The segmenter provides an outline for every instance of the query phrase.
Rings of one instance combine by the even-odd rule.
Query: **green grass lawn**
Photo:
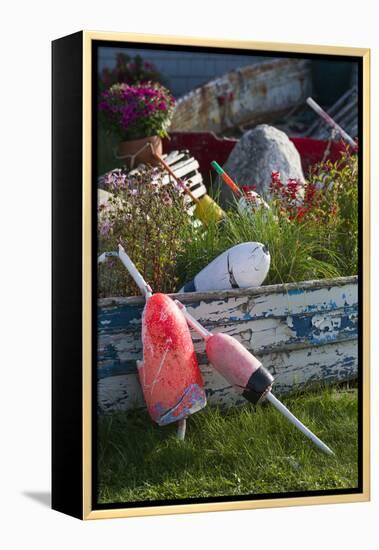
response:
[[[352,488],[358,485],[357,393],[355,389],[326,389],[319,392],[285,399],[284,403],[336,453],[334,457],[325,456],[270,405],[254,408],[249,405],[224,411],[209,407],[191,417],[187,423],[187,434],[184,443],[176,440],[176,426],[159,427],[152,422],[146,413],[119,413],[99,419],[98,470],[99,502],[104,503],[237,495]]]

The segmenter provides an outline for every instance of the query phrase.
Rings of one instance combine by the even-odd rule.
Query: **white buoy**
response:
[[[266,246],[258,242],[245,242],[237,245],[227,250],[217,257],[196,275],[193,280],[185,284],[179,292],[201,291],[224,290],[228,290],[234,288],[244,288],[261,286],[267,275],[270,267],[270,255]]]

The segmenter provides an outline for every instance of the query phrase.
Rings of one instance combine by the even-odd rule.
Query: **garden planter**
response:
[[[141,164],[149,164],[154,166],[158,165],[158,161],[153,155],[153,151],[161,156],[163,153],[162,139],[158,136],[149,136],[141,139],[124,141],[119,144],[117,155],[117,158],[122,161],[130,170]]]
[[[320,384],[338,383],[354,379],[358,376],[358,279],[354,276],[224,291],[194,292],[170,295],[185,304],[190,313],[210,331],[227,333],[235,337],[262,362],[275,378],[273,390],[277,396],[316,387]],[[117,297],[98,300],[98,358],[97,369],[99,406],[102,412],[146,408],[138,380],[136,362],[142,358],[141,329],[141,317],[145,300],[141,297]],[[194,334],[194,344],[206,390],[208,404],[226,407],[245,404],[245,398],[208,364],[201,338]]]

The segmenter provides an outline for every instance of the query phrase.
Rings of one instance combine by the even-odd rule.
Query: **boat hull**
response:
[[[320,385],[337,383],[355,379],[358,375],[358,285],[357,276],[327,280],[321,280],[219,292],[189,293],[171,295],[184,303],[191,314],[212,332],[223,332],[235,337],[260,360],[275,378],[274,389],[277,396],[313,388]],[[138,379],[136,361],[142,359],[141,328],[141,316],[144,305],[143,299],[138,297],[100,299],[98,306],[98,353],[97,376],[98,404],[101,412],[146,408]],[[226,407],[241,405],[246,402],[234,388],[208,364],[204,349],[204,342],[194,333],[193,340],[204,382],[208,404]]]
[[[239,68],[205,84],[179,99],[175,107],[169,131],[174,132],[194,131],[199,132],[209,131],[217,133],[222,133],[233,128],[237,128],[245,124],[254,124],[275,119],[279,115],[298,105],[302,104],[311,93],[311,67],[309,62],[305,60],[292,58],[276,59]]]

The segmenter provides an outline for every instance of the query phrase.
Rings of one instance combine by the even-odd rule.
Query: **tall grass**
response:
[[[253,214],[249,212],[228,211],[228,217],[220,224],[211,221],[206,229],[190,227],[186,247],[177,259],[178,278],[181,284],[190,279],[218,255],[230,247],[243,242],[252,241],[260,242],[268,247],[271,257],[271,266],[265,284],[271,284],[321,278],[336,277],[342,275],[342,271],[339,267],[342,259],[331,247],[327,246],[328,234],[328,228],[322,224],[318,225],[312,221],[299,224],[290,222],[286,219],[279,216],[273,204],[270,210],[258,209]]]
[[[358,269],[358,159],[356,155],[345,154],[335,163],[327,162],[314,167],[304,188],[304,202],[292,200],[290,194],[288,204],[283,203],[275,194],[268,200],[270,209],[256,208],[253,212],[238,210],[237,203],[227,211],[227,218],[220,224],[210,221],[207,227],[189,227],[185,247],[177,259],[178,278],[181,285],[192,278],[213,259],[228,248],[237,244],[248,241],[260,242],[268,247],[271,257],[271,267],[265,284],[271,284],[314,279],[354,275]],[[296,216],[297,211],[302,216]]]
[[[310,177],[310,182],[320,187],[319,193],[320,197],[318,208],[315,209],[315,216],[329,227],[329,237],[328,246],[337,250],[342,259],[341,268],[346,275],[357,273],[358,263],[359,203],[358,166],[358,155],[350,155],[347,151],[337,162],[333,163],[329,161],[318,167]]]
[[[356,155],[350,156],[346,155],[335,163],[328,163],[315,167],[305,186],[305,199],[299,208],[307,212],[302,218],[292,215],[296,209],[291,201],[287,208],[274,195],[269,202],[270,209],[258,208],[251,212],[239,210],[236,204],[227,211],[227,217],[221,222],[210,220],[206,227],[191,223],[175,190],[166,188],[161,192],[170,195],[173,206],[169,208],[163,204],[163,198],[151,190],[150,174],[146,172],[138,195],[129,197],[112,221],[113,226],[112,233],[106,238],[99,236],[99,251],[114,249],[120,241],[124,243],[138,267],[153,286],[155,291],[174,292],[191,279],[217,256],[232,246],[249,241],[261,242],[268,247],[271,257],[271,267],[264,284],[271,284],[354,275],[358,268],[358,161]],[[111,262],[99,268],[99,296],[126,295],[137,292],[121,265]],[[211,194],[218,200],[217,189]]]

